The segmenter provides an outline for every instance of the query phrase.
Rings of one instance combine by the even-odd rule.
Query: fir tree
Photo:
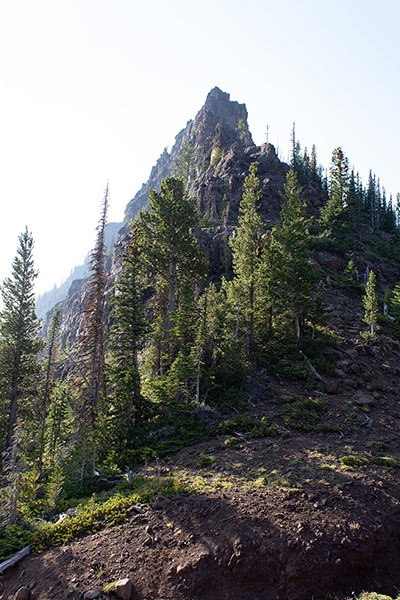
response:
[[[182,180],[169,177],[163,181],[158,193],[151,189],[149,200],[149,212],[141,211],[136,228],[136,244],[141,271],[148,285],[154,289],[151,310],[154,315],[152,335],[153,342],[152,349],[153,374],[163,375],[170,366],[180,347],[173,332],[174,315],[179,305],[180,293],[184,282],[197,282],[205,272],[204,263],[192,231],[198,222],[195,202],[185,194]]]
[[[147,416],[146,404],[141,394],[141,390],[138,357],[138,352],[141,347],[145,333],[148,327],[144,312],[144,306],[140,296],[137,271],[137,261],[134,237],[136,229],[133,229],[133,238],[123,258],[122,269],[116,284],[115,295],[112,300],[112,311],[111,316],[113,324],[110,330],[110,363],[108,367],[108,372],[111,388],[108,411],[112,437],[112,447],[119,464],[127,464],[129,452],[134,450],[140,423],[144,421]]]
[[[105,240],[105,231],[109,199],[109,192],[107,184],[102,205],[101,214],[97,230],[96,242],[90,258],[90,276],[86,288],[87,292],[86,307],[83,313],[84,318],[83,331],[79,339],[83,361],[88,373],[89,388],[86,392],[87,399],[86,406],[87,415],[91,429],[95,430],[96,410],[104,380],[104,331],[105,327],[104,318],[105,292],[106,283],[105,262],[106,245]]]
[[[244,317],[248,332],[248,346],[251,353],[254,349],[254,320],[256,285],[257,274],[259,265],[259,256],[262,222],[258,212],[258,203],[262,194],[259,180],[257,176],[258,163],[252,163],[244,184],[244,191],[239,209],[239,226],[236,237],[231,240],[231,245],[233,252],[233,268],[235,277],[234,282],[241,300],[241,313]]]
[[[3,302],[3,309],[0,314],[1,360],[1,375],[4,385],[5,401],[9,403],[7,437],[6,446],[10,448],[14,435],[18,416],[29,411],[29,397],[37,384],[37,377],[39,370],[37,358],[43,344],[38,336],[39,324],[35,311],[35,300],[33,286],[37,273],[34,268],[33,255],[33,241],[31,233],[26,229],[19,237],[19,246],[12,267],[12,275],[4,280],[1,290]]]
[[[363,298],[363,304],[365,311],[363,321],[370,326],[370,334],[372,337],[375,335],[377,319],[378,315],[378,303],[376,291],[376,277],[372,269],[369,274],[368,280],[366,285],[365,294]]]
[[[45,444],[45,427],[47,416],[48,407],[50,402],[50,397],[54,381],[54,372],[57,353],[57,340],[60,328],[61,320],[61,313],[60,308],[56,308],[50,326],[48,338],[44,388],[42,394],[42,401],[40,418],[41,418],[40,448],[39,453],[39,472],[42,468],[43,456]]]
[[[271,300],[277,311],[290,311],[294,322],[296,337],[299,343],[305,318],[311,313],[312,303],[311,293],[313,277],[309,262],[311,255],[309,248],[309,225],[310,221],[307,217],[305,203],[301,201],[296,175],[292,170],[288,172],[283,195],[284,202],[281,211],[281,224],[274,227],[271,233],[271,240],[264,249],[263,258],[268,268],[264,269],[264,279],[263,283]],[[267,310],[271,309],[267,301],[265,308]]]
[[[337,223],[338,217],[345,207],[347,203],[349,181],[348,166],[348,160],[342,149],[339,147],[333,150],[330,168],[329,191],[327,204],[321,208],[321,223],[326,227],[331,228]]]
[[[399,323],[400,319],[400,284],[397,284],[394,288],[390,298],[389,306],[390,308],[390,313]]]

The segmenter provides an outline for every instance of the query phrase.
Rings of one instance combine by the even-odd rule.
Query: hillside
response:
[[[400,244],[398,215],[373,174],[364,186],[340,147],[333,150],[328,176],[317,160],[316,149],[302,149],[293,129],[290,166],[280,160],[272,144],[255,145],[248,128],[246,107],[214,87],[200,111],[177,136],[171,152],[164,151],[144,185],[127,205],[124,222],[111,252],[106,252],[105,231],[108,196],[104,196],[91,276],[72,281],[66,298],[49,314],[42,331],[48,342],[43,349],[34,315],[27,313],[24,353],[26,369],[0,371],[1,442],[4,453],[0,545],[0,561],[29,544],[32,554],[0,575],[1,598],[11,600],[22,585],[27,588],[19,599],[112,598],[114,581],[129,577],[135,589],[127,600],[201,600],[221,598],[228,600],[376,600],[400,595],[400,413],[398,387],[400,348]],[[21,242],[29,259],[29,233]]]
[[[397,380],[400,349],[398,342],[383,348],[366,346],[357,335],[360,302],[332,288],[324,296],[329,307],[351,302],[351,315],[345,318],[331,310],[328,325],[339,337],[338,347],[325,349],[324,354],[337,367],[322,385],[262,372],[254,373],[248,383],[249,407],[245,414],[263,427],[265,418],[276,426],[277,437],[260,437],[249,421],[241,423],[234,412],[215,438],[183,450],[175,456],[158,460],[137,471],[147,477],[172,475],[191,491],[171,498],[160,497],[141,513],[127,513],[127,522],[111,527],[106,526],[98,532],[24,560],[2,576],[3,598],[7,598],[22,584],[33,590],[36,600],[65,597],[77,599],[87,590],[101,590],[109,583],[128,576],[134,584],[138,598],[202,599],[253,600],[350,598],[351,593],[372,590],[396,597],[400,588],[400,493],[398,476],[400,461],[399,433],[400,421]],[[313,398],[315,406],[299,405],[299,398]]]

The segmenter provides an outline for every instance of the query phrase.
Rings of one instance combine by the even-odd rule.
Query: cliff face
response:
[[[152,169],[148,180],[127,205],[125,213],[125,221],[132,221],[147,203],[150,189],[158,190],[163,179],[169,175],[183,175],[191,188],[199,175],[208,168],[213,151],[217,149],[226,150],[237,141],[243,144],[254,145],[248,127],[246,106],[230,100],[229,94],[223,92],[216,86],[208,95],[204,105],[193,120],[189,121],[184,129],[176,136],[174,145],[170,153],[165,149]],[[191,195],[195,191],[190,189]]]
[[[164,151],[152,169],[149,178],[126,207],[124,223],[114,247],[114,251],[108,260],[108,294],[112,293],[114,282],[120,268],[120,256],[129,241],[130,224],[141,209],[147,206],[151,187],[158,190],[163,179],[169,175],[178,176],[184,179],[189,197],[197,201],[201,226],[195,233],[209,261],[211,278],[217,280],[223,274],[228,274],[231,268],[230,248],[227,241],[237,221],[238,211],[244,183],[251,163],[258,161],[258,175],[262,188],[260,211],[265,222],[274,222],[279,216],[281,201],[281,192],[289,166],[279,160],[272,144],[255,145],[248,127],[246,106],[230,100],[230,96],[216,87],[209,92],[204,105],[197,114],[176,137],[174,145],[170,152]],[[84,279],[72,284],[66,299],[60,303],[62,307],[64,340],[68,338],[73,342],[80,327],[81,317],[80,313],[85,295]],[[323,193],[315,183],[302,192],[311,213],[316,214],[323,200]]]

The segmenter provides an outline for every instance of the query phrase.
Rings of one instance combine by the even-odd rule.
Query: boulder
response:
[[[369,406],[374,404],[375,400],[373,396],[372,395],[361,392],[359,392],[355,398],[355,404],[359,406]]]
[[[32,596],[30,589],[25,586],[21,586],[17,591],[14,596],[14,600],[31,600]]]
[[[132,600],[134,590],[132,582],[127,578],[125,578],[118,581],[115,586],[115,593],[117,597],[123,600]]]

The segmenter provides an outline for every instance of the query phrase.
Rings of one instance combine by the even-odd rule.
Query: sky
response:
[[[0,282],[10,273],[20,234],[27,225],[35,240],[34,258],[39,274],[36,287],[38,294],[62,282],[92,247],[106,181],[110,187],[109,221],[122,221],[126,205],[147,178],[164,147],[172,147],[175,135],[197,114],[211,88],[217,86],[248,107],[250,129],[257,144],[265,143],[268,124],[270,141],[278,148],[282,159],[287,160],[292,122],[302,147],[316,145],[319,161],[328,167],[333,148],[340,145],[365,182],[371,168],[394,196],[400,191],[399,158],[400,120],[399,36],[400,4],[397,0],[258,0],[167,0],[0,0],[0,155],[2,224],[0,239]]]

